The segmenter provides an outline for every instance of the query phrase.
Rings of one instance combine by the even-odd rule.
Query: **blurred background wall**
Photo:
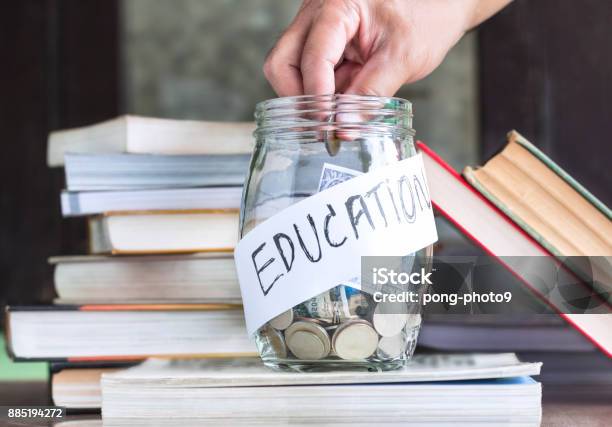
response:
[[[4,163],[0,171],[0,304],[45,302],[53,298],[51,270],[46,264],[47,256],[85,252],[85,224],[77,219],[61,220],[58,195],[63,185],[63,170],[46,168],[46,136],[50,130],[85,125],[126,113],[165,117],[210,120],[251,120],[254,103],[274,96],[261,71],[264,57],[300,5],[298,0],[24,0],[3,3],[0,15],[0,54],[4,61],[0,71],[0,130]],[[506,131],[517,128],[608,204],[612,201],[611,143],[612,56],[608,55],[612,2],[605,0],[516,0],[510,7],[467,36],[451,52],[438,70],[421,82],[402,88],[399,95],[414,101],[416,134],[459,169],[480,163],[503,145]]]
[[[240,0],[181,0],[170,2],[162,0],[126,0],[121,3],[122,61],[124,108],[130,113],[166,117],[217,120],[251,120],[255,103],[275,96],[265,79],[261,71],[266,54],[296,13],[301,4],[301,0],[258,0],[245,2]],[[418,136],[437,148],[444,148],[453,163],[458,167],[475,162],[478,143],[477,116],[477,68],[476,33],[470,33],[456,46],[439,69],[427,79],[402,89],[398,95],[413,101],[415,110],[415,127]]]

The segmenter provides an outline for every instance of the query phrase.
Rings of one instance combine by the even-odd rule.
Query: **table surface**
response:
[[[544,385],[543,398],[543,417],[542,426],[595,426],[608,427],[612,425],[612,386],[585,386],[566,385],[560,386]],[[49,385],[43,382],[0,383],[0,405],[7,406],[26,406],[49,405]],[[21,419],[17,421],[0,420],[0,426],[15,427],[20,426],[54,426],[53,420],[47,423],[34,420],[29,421]],[[87,415],[71,415],[63,419],[63,421],[91,420],[101,420],[97,413]],[[98,424],[89,422],[87,427]],[[79,427],[77,422],[70,427]]]

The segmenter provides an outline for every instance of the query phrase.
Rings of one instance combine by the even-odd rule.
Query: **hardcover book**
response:
[[[206,252],[180,255],[110,256],[101,255],[52,257],[49,261],[54,267],[54,284],[58,298],[56,303],[86,303],[175,302],[226,302],[241,303],[241,295],[232,254],[224,252]]]
[[[101,191],[163,189],[176,188],[231,186],[242,186],[247,172],[250,159],[250,155],[166,155],[111,153],[107,154],[67,153],[65,157],[65,166],[66,186],[68,191]]]
[[[10,354],[17,360],[88,361],[140,360],[150,356],[173,357],[240,357],[256,355],[255,343],[247,337],[241,305],[230,304],[124,304],[120,305],[66,305],[44,306],[12,306],[7,309],[6,318],[7,343]]]
[[[51,167],[63,166],[64,162],[64,155],[69,152],[78,153],[105,153],[120,152],[150,154],[250,154],[253,147],[253,133],[256,125],[252,122],[214,122],[166,119],[126,115],[88,126],[51,132],[48,141],[47,163]]]
[[[507,268],[525,285],[546,302],[563,318],[592,342],[608,356],[612,358],[612,336],[609,332],[612,328],[612,317],[609,310],[602,306],[601,314],[573,314],[558,301],[552,301],[546,297],[538,282],[519,264],[528,257],[549,257],[554,256],[497,207],[476,190],[446,162],[422,142],[418,142],[417,146],[423,156],[432,202],[437,211],[441,214],[463,234],[488,254],[496,258]]]
[[[493,157],[480,168],[465,167],[463,174],[468,182],[550,252],[557,256],[612,256],[612,211],[536,147],[515,131],[508,133],[508,143],[501,152]]]
[[[239,210],[194,210],[192,211],[151,211],[145,212],[137,211],[109,212],[103,215],[91,217],[89,221],[90,251],[96,254],[104,253],[119,254],[146,254],[208,252],[231,252],[238,241],[238,230]]]

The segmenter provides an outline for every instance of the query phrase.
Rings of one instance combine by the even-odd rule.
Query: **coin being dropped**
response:
[[[339,152],[340,148],[340,140],[336,136],[334,130],[323,130],[323,138],[325,145],[327,151],[330,156],[335,156]],[[327,120],[328,123],[333,123],[335,119],[335,115],[331,113]]]
[[[301,320],[294,323],[286,329],[285,334],[286,343],[290,351],[298,358],[304,360],[314,360],[321,359],[327,356],[331,349],[331,345],[328,334],[323,327],[316,323],[305,320]]]
[[[384,337],[390,337],[399,334],[405,326],[407,321],[406,305],[402,303],[395,303],[387,304],[381,303],[376,306],[372,319],[374,327],[379,334]]]
[[[337,155],[340,150],[341,142],[337,137],[335,137],[332,131],[325,131],[325,146],[327,150],[328,154],[330,154],[330,156],[334,156]]]
[[[282,332],[279,331],[273,328],[267,328],[261,333],[266,339],[276,358],[285,359],[287,356],[287,350],[284,338]]]
[[[367,321],[361,320],[357,320],[343,324],[335,331],[332,342],[334,350],[337,356],[343,359],[347,360],[364,359],[370,356],[376,351],[378,342],[378,335],[374,329]]]
[[[400,357],[406,348],[406,339],[405,334],[401,333],[397,335],[390,337],[382,337],[378,344],[377,352],[377,356],[383,359],[394,359]]]
[[[282,313],[274,318],[268,322],[270,326],[278,330],[284,330],[290,326],[293,321],[294,317],[293,310],[291,309]]]

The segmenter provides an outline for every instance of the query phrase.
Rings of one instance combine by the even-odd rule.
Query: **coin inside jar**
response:
[[[275,357],[283,359],[287,358],[287,350],[284,338],[282,332],[279,331],[273,328],[267,327],[262,331],[262,335],[267,339],[268,344],[273,352]]]
[[[406,339],[405,334],[401,333],[397,335],[390,337],[382,337],[378,344],[377,352],[377,356],[383,359],[394,359],[400,357],[406,348]]]
[[[298,359],[307,360],[314,360],[321,359],[327,356],[332,348],[328,334],[322,326],[314,322],[304,319],[295,322],[285,330],[285,340],[289,349]]]
[[[290,326],[293,321],[294,317],[293,310],[291,309],[282,313],[269,321],[269,325],[278,330],[284,330]]]
[[[370,356],[376,351],[379,337],[373,327],[366,320],[355,320],[344,324],[337,328],[333,336],[332,343],[335,352],[338,357],[347,360],[364,359]]]
[[[376,306],[372,320],[374,327],[379,334],[384,337],[390,337],[399,334],[405,326],[407,322],[406,305],[401,303],[381,303]]]

